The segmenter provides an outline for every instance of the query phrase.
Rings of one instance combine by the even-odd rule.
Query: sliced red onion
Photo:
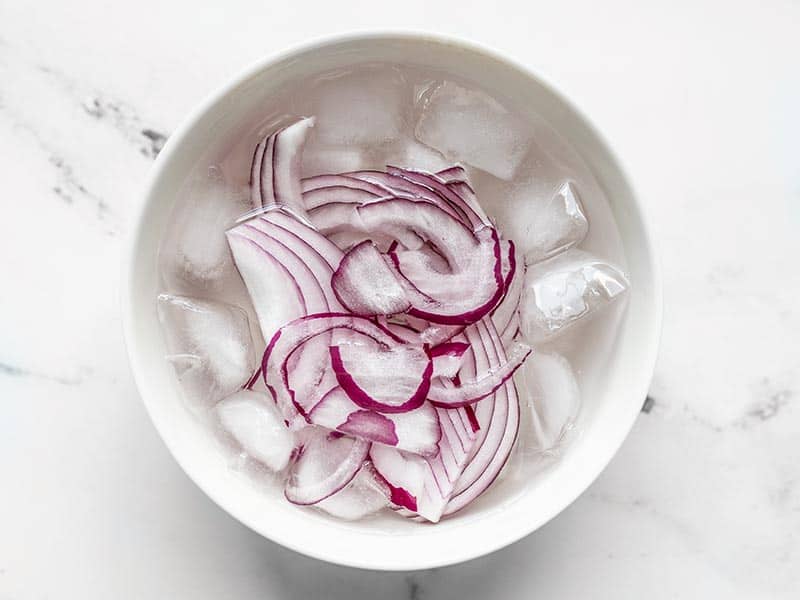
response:
[[[311,246],[328,264],[333,271],[337,268],[343,256],[342,251],[326,237],[310,225],[300,220],[295,216],[283,210],[273,210],[262,213],[261,218],[266,221],[270,222],[301,238]]]
[[[438,171],[436,175],[443,183],[448,184],[456,182],[464,182],[468,181],[468,175],[466,169],[460,165],[455,165],[454,166]]]
[[[410,344],[435,346],[448,341],[463,332],[464,326],[458,325],[446,325],[430,322],[408,314],[394,316],[392,321],[383,315],[377,318],[378,323],[387,328],[400,338]]]
[[[521,366],[532,350],[528,345],[518,342],[510,350],[508,359],[493,366],[484,375],[469,381],[462,380],[458,386],[448,387],[437,381],[433,382],[428,393],[429,399],[437,405],[445,407],[455,407],[473,403],[492,394],[506,383],[517,369]]]
[[[405,296],[404,290],[378,250],[371,241],[365,241],[355,246],[346,254],[332,278],[331,283],[338,300],[352,313],[365,316],[378,315],[389,315],[404,312],[411,307]]]
[[[504,332],[515,314],[518,314],[523,287],[525,271],[525,266],[513,242],[507,242],[504,265],[504,275],[505,289],[504,296],[492,313],[492,319],[498,332]]]
[[[366,340],[373,340],[379,348],[387,349],[402,341],[389,331],[366,318],[340,313],[320,313],[299,318],[285,325],[274,334],[265,351],[262,360],[262,374],[279,407],[299,406],[289,382],[289,362],[293,354],[314,338],[324,335],[323,340],[327,340],[327,334],[335,330],[351,331],[355,336],[361,336]],[[321,368],[324,377],[329,371],[327,358],[320,358],[319,362],[309,367],[310,372],[306,373],[297,368],[293,369],[293,375],[298,378],[305,377],[307,381],[317,381],[317,373]],[[316,350],[311,355],[317,356]]]
[[[334,436],[322,429],[315,429],[306,441],[298,457],[292,466],[284,490],[286,498],[292,503],[306,505],[314,504],[327,498],[345,487],[354,478],[361,468],[368,455],[370,445],[367,441],[346,436]]]
[[[268,136],[258,145],[254,154],[251,172],[251,200],[255,209],[275,204],[287,206],[300,214],[304,214],[300,176],[303,149],[309,131],[314,125],[314,118],[305,118]]]
[[[390,490],[390,501],[397,506],[416,512],[418,507],[418,501],[422,499],[427,468],[427,464],[421,457],[392,448],[375,444],[370,450],[370,458],[374,467],[383,479]]]
[[[367,240],[387,248],[393,240],[398,239],[406,248],[415,249],[421,247],[424,243],[423,239],[413,231],[407,229],[393,232],[369,231],[362,221],[357,210],[359,205],[349,203],[333,202],[310,210],[308,214],[309,219],[316,229],[326,236],[340,248],[346,249]],[[397,237],[391,236],[394,232]]]
[[[469,203],[450,186],[446,185],[438,176],[422,171],[389,167],[387,171],[431,190],[440,197],[459,214],[461,215],[464,223],[470,225],[474,230],[484,226],[491,226],[490,222],[482,210],[478,214],[473,206]]]
[[[469,349],[469,344],[465,342],[446,342],[431,349],[430,354],[433,365],[433,377],[443,377],[451,379],[455,377],[462,366],[464,354]]]
[[[286,229],[263,217],[258,217],[247,222],[243,227],[248,231],[257,230],[289,251],[301,262],[305,265],[317,282],[319,288],[324,296],[327,307],[316,311],[316,307],[309,307],[314,312],[339,311],[343,309],[331,285],[333,270],[330,265],[321,254],[302,237]],[[284,265],[291,269],[292,267],[284,262]]]
[[[381,196],[369,190],[353,187],[346,185],[332,185],[312,189],[305,191],[302,195],[305,208],[309,210],[331,203],[338,203],[361,204],[375,199]]]
[[[441,436],[439,421],[433,406],[426,402],[416,410],[403,413],[380,413],[364,409],[353,402],[350,398],[339,386],[327,393],[323,398],[309,413],[309,419],[314,424],[377,443],[395,447],[401,450],[420,455],[431,456],[438,452],[438,443]]]
[[[464,413],[473,432],[478,432],[481,428],[475,412],[472,406],[468,405],[463,407]]]
[[[301,505],[329,501],[321,509],[355,518],[374,509],[347,507],[357,473],[367,482],[379,507],[387,494],[398,511],[434,522],[466,505],[488,487],[505,464],[518,431],[519,409],[512,375],[531,351],[519,343],[506,352],[519,327],[519,302],[523,269],[512,242],[501,240],[477,202],[465,170],[458,166],[436,173],[389,167],[387,173],[366,171],[299,179],[300,157],[312,120],[305,119],[264,139],[256,149],[252,166],[253,202],[258,209],[274,204],[288,209],[268,210],[228,231],[231,248],[269,342],[259,372],[291,428],[307,424],[308,437],[294,463],[286,487],[286,498]],[[284,320],[274,324],[275,304]],[[272,290],[277,280],[281,296]]]
[[[383,196],[410,200],[427,202],[436,206],[460,222],[469,224],[469,219],[465,212],[454,206],[445,198],[430,187],[402,176],[403,170],[395,168],[395,172],[365,171],[354,172],[347,175],[375,185],[385,190]]]
[[[330,347],[331,365],[339,384],[348,396],[358,405],[365,409],[388,413],[401,413],[417,409],[424,403],[430,387],[433,368],[430,358],[422,347],[403,344],[384,348],[375,344],[353,343]]]
[[[307,313],[305,298],[300,285],[295,277],[283,264],[256,242],[249,238],[229,231],[227,237],[237,269],[241,275],[249,292],[264,338],[269,339],[284,324],[302,316]]]
[[[520,316],[518,312],[515,312],[504,330],[500,334],[500,340],[503,347],[508,348],[512,347],[513,343],[520,333]]]
[[[394,265],[406,281],[400,280],[412,305],[409,313],[434,322],[457,325],[474,322],[493,309],[503,294],[502,260],[497,232],[491,228],[485,228],[474,234],[461,223],[431,204],[391,198],[360,206],[357,210],[365,229],[381,231],[396,237],[409,230],[419,234],[433,244],[450,266],[451,273],[442,273],[432,268],[428,257],[425,253],[411,251],[389,252]]]
[[[324,263],[316,265],[320,272],[316,274],[311,267],[281,241],[269,235],[257,227],[259,219],[254,219],[238,225],[230,231],[230,235],[240,235],[249,239],[278,260],[293,276],[302,290],[304,299],[304,311],[311,314],[331,312],[328,300],[329,295],[335,303],[334,308],[340,306],[330,290],[330,268]],[[294,361],[291,372],[298,375],[289,385],[295,393],[290,404],[279,402],[279,407],[290,422],[296,410],[302,414],[318,399],[318,387],[327,369],[327,349],[330,343],[329,335],[327,339],[318,340],[314,343],[305,345],[302,351],[294,355]],[[307,252],[306,258],[311,259],[311,252]],[[327,295],[324,287],[330,291]],[[320,278],[327,283],[322,284]]]
[[[385,479],[391,490],[391,501],[397,506],[412,512],[431,522],[438,522],[442,515],[455,489],[456,483],[468,461],[471,450],[477,436],[467,424],[467,419],[454,413],[462,409],[436,409],[442,430],[442,437],[439,443],[439,453],[434,458],[425,458],[403,452],[395,449],[374,445],[370,454],[376,470]]]
[[[335,187],[346,187],[354,189],[358,189],[369,192],[376,196],[383,196],[387,193],[385,188],[346,174],[333,174],[329,175],[319,175],[301,180],[301,187],[303,194],[317,189]]]
[[[471,451],[468,463],[465,467],[444,513],[446,515],[460,510],[481,494],[491,485],[507,462],[518,433],[519,423],[519,405],[516,388],[511,379],[504,386],[498,389],[496,393],[476,405],[476,415],[480,428],[476,442]],[[505,358],[504,351],[490,319],[485,319],[465,331],[472,347],[477,370],[496,368]]]

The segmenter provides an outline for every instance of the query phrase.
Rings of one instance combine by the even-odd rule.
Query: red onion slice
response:
[[[284,210],[270,210],[262,214],[261,218],[301,238],[311,246],[328,264],[333,271],[337,268],[343,256],[342,251],[333,243],[312,226]]]
[[[388,166],[387,171],[429,189],[444,200],[453,210],[462,216],[462,221],[470,226],[474,231],[484,226],[491,226],[490,222],[483,211],[478,211],[450,186],[446,185],[438,176],[420,170],[404,169]]]
[[[431,267],[429,256],[424,253],[411,251],[403,252],[392,250],[389,254],[398,273],[404,277],[400,281],[412,306],[409,313],[434,322],[455,325],[472,323],[491,311],[500,299],[503,292],[502,261],[498,236],[494,228],[485,228],[474,234],[461,223],[431,204],[391,198],[364,205],[356,209],[363,225],[368,231],[379,231],[398,238],[406,231],[413,231],[431,243],[450,266],[450,273],[443,273]]]
[[[377,248],[368,240],[355,246],[346,254],[332,278],[331,285],[339,301],[352,313],[363,316],[380,315],[389,315],[404,312],[410,308],[410,303],[406,298],[403,288]]]
[[[437,408],[437,413],[442,429],[442,437],[439,443],[439,453],[434,458],[425,458],[410,454],[391,448],[374,445],[371,450],[370,455],[376,470],[386,481],[391,491],[391,500],[395,505],[432,522],[439,521],[455,489],[456,484],[469,459],[469,455],[477,437],[474,431],[469,427],[467,418],[456,414],[460,409],[446,410]]]
[[[361,219],[357,210],[360,205],[338,202],[334,202],[311,209],[307,216],[314,227],[339,247],[345,249],[367,240],[380,245],[386,249],[395,239],[401,242],[405,248],[415,249],[423,246],[424,240],[413,231],[406,229],[393,232],[369,231]]]
[[[423,347],[408,345],[396,345],[385,348],[372,344],[353,343],[330,347],[331,365],[339,384],[348,396],[358,405],[365,409],[388,413],[401,413],[417,409],[424,403],[430,387],[433,368],[430,358]]]
[[[322,313],[302,317],[285,325],[274,334],[265,351],[262,360],[262,375],[279,407],[298,406],[295,394],[289,383],[289,362],[293,354],[315,337],[320,336],[327,340],[326,334],[335,330],[342,330],[375,342],[379,348],[388,348],[402,341],[384,328],[365,318],[343,313]],[[292,374],[296,377],[311,380],[321,367],[327,367],[328,363],[326,358],[311,367],[312,373],[305,373],[296,368]],[[324,374],[329,372],[328,368],[323,368]]]
[[[336,203],[359,204],[373,200],[380,196],[369,190],[342,185],[333,185],[310,189],[302,193],[303,203],[307,211],[331,203]]]
[[[467,224],[471,222],[464,211],[454,206],[429,186],[423,185],[401,175],[405,172],[401,169],[396,168],[394,172],[368,171],[361,171],[348,174],[350,176],[376,185],[384,190],[384,197],[391,197],[415,201],[423,201],[436,206],[460,222]]]
[[[428,393],[428,397],[436,406],[449,407],[455,407],[471,404],[492,394],[506,383],[523,363],[533,349],[522,343],[516,343],[510,350],[508,359],[494,365],[482,375],[472,380],[466,381],[462,380],[458,386],[447,386],[437,380],[433,382]]]
[[[408,343],[420,345],[436,346],[452,339],[463,331],[464,326],[445,325],[431,322],[407,314],[395,316],[394,321],[390,321],[386,316],[378,316],[377,322]],[[401,318],[402,322],[396,320]]]
[[[504,266],[504,283],[505,291],[502,299],[492,313],[492,319],[498,332],[503,332],[519,309],[523,286],[525,271],[525,267],[513,242],[508,241],[506,247]]]
[[[248,238],[228,231],[227,237],[237,269],[241,275],[249,292],[263,336],[268,339],[285,323],[307,314],[305,299],[298,281],[284,265],[256,242]]]
[[[485,491],[494,481],[506,463],[518,433],[519,425],[519,405],[516,388],[511,379],[491,397],[476,404],[476,414],[480,427],[477,441],[470,454],[469,461],[457,483],[454,493],[443,514],[448,515],[463,508]],[[485,319],[465,331],[473,349],[476,365],[479,370],[495,368],[505,359],[504,352],[496,332],[490,319]]]
[[[354,478],[361,468],[368,455],[370,445],[367,441],[345,436],[334,436],[322,429],[317,429],[310,434],[298,457],[292,466],[284,490],[286,498],[292,503],[302,505],[311,505],[327,498],[345,487]]]
[[[300,174],[303,148],[310,129],[314,126],[314,118],[305,118],[266,137],[256,148],[251,169],[251,201],[254,208],[261,208],[274,204],[285,205],[302,215],[305,211],[302,199],[302,192],[300,182]]]
[[[451,379],[455,377],[462,366],[464,354],[469,348],[469,344],[465,342],[446,342],[431,349],[430,354],[433,365],[433,377],[442,377]]]
[[[354,189],[358,189],[369,192],[376,196],[384,196],[386,189],[355,177],[344,174],[330,174],[328,175],[320,175],[303,179],[301,181],[301,189],[303,193],[309,192],[317,189],[335,187],[346,187]]]
[[[230,234],[240,235],[249,239],[278,260],[293,276],[302,290],[305,301],[305,312],[314,314],[331,312],[328,300],[328,294],[338,309],[339,303],[330,290],[330,269],[325,262],[317,265],[319,273],[315,274],[314,270],[285,244],[257,227],[258,219],[254,219],[236,226]],[[295,393],[290,404],[279,402],[279,407],[289,420],[294,410],[303,413],[318,399],[318,387],[327,369],[327,348],[330,344],[330,335],[326,338],[304,346],[302,350],[294,355],[291,372],[298,375],[289,385]],[[312,254],[306,251],[306,258],[310,261]],[[321,280],[327,282],[322,285]],[[325,288],[330,291],[326,294]]]
[[[309,419],[314,424],[377,443],[387,445],[414,454],[432,456],[438,452],[438,443],[441,437],[441,430],[435,409],[429,403],[425,403],[416,410],[403,413],[381,413],[366,410],[354,403],[340,387],[336,387],[327,393],[323,398],[309,413]]]

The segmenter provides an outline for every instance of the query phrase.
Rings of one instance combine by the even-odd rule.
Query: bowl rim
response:
[[[212,109],[239,86],[271,66],[294,56],[346,43],[394,40],[405,42],[416,41],[453,46],[464,51],[482,55],[513,69],[540,85],[571,113],[594,138],[612,162],[617,174],[627,186],[638,217],[642,246],[647,250],[652,302],[652,328],[641,365],[646,365],[647,383],[640,395],[644,399],[654,372],[663,325],[663,285],[660,259],[657,252],[649,216],[628,169],[603,134],[580,108],[545,77],[500,51],[469,38],[416,29],[369,28],[318,36],[306,41],[294,44],[255,60],[216,88],[191,110],[169,137],[151,169],[144,188],[136,196],[122,254],[122,273],[121,298],[123,331],[128,360],[136,387],[150,419],[173,458],[192,481],[225,512],[260,535],[284,547],[304,555],[333,564],[364,569],[387,571],[404,571],[445,567],[482,557],[515,543],[543,526],[573,503],[602,473],[628,436],[639,413],[633,411],[620,429],[623,433],[606,447],[598,468],[571,489],[562,502],[510,533],[488,539],[448,555],[422,561],[412,559],[392,564],[375,557],[333,556],[311,545],[299,543],[290,538],[275,536],[258,525],[236,514],[211,491],[192,475],[151,410],[152,396],[147,394],[146,375],[137,354],[140,348],[139,335],[134,325],[134,276],[142,233],[147,223],[147,210],[166,170],[165,166],[180,145],[180,141],[202,121]]]

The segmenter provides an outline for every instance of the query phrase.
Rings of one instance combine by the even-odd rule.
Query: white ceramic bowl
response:
[[[172,136],[157,159],[131,238],[124,274],[123,317],[131,365],[140,392],[154,424],[177,461],[202,490],[231,515],[269,539],[304,554],[342,565],[384,570],[409,570],[444,566],[488,554],[532,532],[559,513],[593,482],[621,445],[642,406],[654,368],[661,321],[661,286],[651,240],[631,184],[610,148],[576,108],[533,73],[490,50],[461,41],[424,34],[380,33],[347,35],[312,43],[259,62],[207,99]],[[182,183],[209,148],[228,143],[258,117],[260,104],[289,80],[365,61],[399,61],[446,70],[534,107],[577,149],[609,199],[623,243],[631,285],[628,308],[617,339],[601,373],[594,373],[590,404],[581,416],[581,434],[559,461],[526,490],[489,494],[474,506],[432,527],[399,519],[347,524],[287,503],[280,494],[266,494],[229,467],[212,436],[184,408],[173,372],[164,359],[165,350],[156,313],[157,278],[156,265],[157,249]]]

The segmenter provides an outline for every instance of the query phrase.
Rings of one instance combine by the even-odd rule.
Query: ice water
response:
[[[366,64],[348,70],[322,73],[313,78],[291,82],[263,106],[263,117],[251,124],[236,141],[197,165],[178,197],[160,249],[159,267],[164,321],[173,362],[183,373],[185,402],[193,409],[226,416],[224,421],[234,428],[252,408],[242,403],[215,409],[215,403],[236,390],[230,379],[251,368],[264,349],[259,320],[231,258],[223,233],[246,210],[252,150],[265,135],[304,116],[316,116],[316,124],[307,142],[302,161],[303,176],[399,166],[436,172],[456,163],[465,165],[479,201],[503,235],[515,241],[531,273],[548,274],[547,261],[557,260],[562,270],[571,268],[552,256],[563,251],[582,252],[615,265],[624,282],[625,259],[616,225],[602,188],[572,146],[537,113],[535,106],[524,105],[448,73],[397,64]],[[571,326],[572,310],[605,308],[590,284],[576,291],[572,282],[581,280],[583,262],[559,279],[536,279],[539,293],[548,292],[548,315],[558,314],[558,297],[566,296],[557,335],[538,333],[533,340],[538,357],[516,375],[523,415],[520,440],[499,486],[518,493],[545,459],[557,458],[580,431],[582,413],[591,409],[599,357],[610,355],[623,310],[620,304],[601,311],[589,322]],[[175,297],[199,300],[202,318],[185,318],[180,309],[191,310],[191,301],[174,301]],[[253,440],[253,425],[226,434],[228,439]],[[368,485],[360,493],[371,510],[382,506]],[[222,352],[231,357],[223,366],[209,364],[207,358]],[[530,325],[524,319],[508,324],[510,336]],[[210,322],[220,338],[209,338]],[[478,503],[491,502],[492,489]],[[539,315],[536,327],[550,324]],[[252,345],[242,351],[242,340]]]

